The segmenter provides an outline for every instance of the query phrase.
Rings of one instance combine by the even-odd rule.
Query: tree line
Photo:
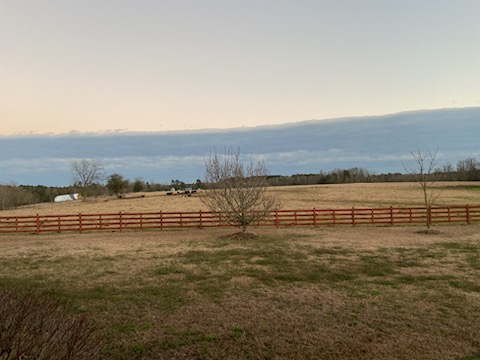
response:
[[[355,167],[346,169],[336,169],[329,171],[321,171],[315,174],[295,174],[286,176],[284,175],[269,175],[267,179],[270,186],[312,185],[319,184],[334,184],[357,183],[407,182],[412,182],[416,181],[415,175],[408,172],[402,173],[398,172],[392,173],[382,173],[378,174],[362,167]],[[442,181],[480,181],[480,164],[475,158],[471,157],[464,160],[458,161],[455,168],[451,163],[447,163],[434,169],[433,173]]]
[[[5,210],[28,204],[47,202],[52,202],[57,195],[79,193],[84,197],[111,195],[119,195],[125,193],[167,191],[173,187],[177,190],[187,188],[197,189],[209,187],[208,181],[204,182],[199,179],[192,183],[173,178],[170,183],[159,183],[152,181],[145,181],[140,177],[130,180],[115,172],[105,177],[103,165],[93,160],[81,160],[72,164],[73,185],[61,187],[37,185],[18,185],[14,183],[0,184],[0,210]],[[411,182],[416,181],[415,175],[408,172],[384,173],[378,174],[362,167],[355,167],[346,169],[336,169],[329,171],[321,171],[317,173],[284,175],[266,175],[268,186],[314,185],[319,184],[371,183],[390,182]],[[443,181],[480,181],[480,164],[473,156],[466,159],[458,161],[456,166],[447,163],[434,169],[437,178]]]

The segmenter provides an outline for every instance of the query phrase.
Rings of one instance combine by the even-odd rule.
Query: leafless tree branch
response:
[[[232,225],[241,227],[243,233],[245,233],[249,225],[253,224],[263,218],[272,210],[278,207],[278,202],[267,190],[268,183],[266,179],[268,171],[263,161],[255,161],[252,159],[245,164],[242,162],[239,149],[235,150],[230,148],[225,150],[224,154],[219,154],[214,150],[205,163],[205,182],[209,184],[209,188],[201,199],[204,203],[211,211],[221,215]]]
[[[103,179],[103,166],[100,162],[96,160],[83,159],[81,160],[72,162],[72,170],[74,183],[79,184],[82,190],[82,197],[85,198],[86,196],[86,191],[87,187]]]
[[[422,189],[423,199],[426,211],[426,225],[429,230],[431,226],[431,208],[439,196],[433,189],[434,184],[440,180],[440,175],[437,170],[439,161],[438,156],[438,146],[434,152],[429,149],[423,152],[419,149],[415,152],[411,153],[413,160],[413,164],[408,167],[403,164],[404,168],[409,174],[413,175],[416,181]]]

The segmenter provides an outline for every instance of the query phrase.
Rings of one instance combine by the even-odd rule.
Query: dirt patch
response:
[[[440,235],[441,233],[441,231],[432,229],[424,229],[426,230],[422,230],[416,231],[416,233],[426,235]]]
[[[220,239],[225,240],[248,240],[258,238],[258,235],[250,232],[236,232],[234,233],[220,236]]]

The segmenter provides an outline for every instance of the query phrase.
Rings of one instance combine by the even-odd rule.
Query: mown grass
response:
[[[164,251],[164,246],[142,248],[142,234],[131,235],[138,244],[136,251],[109,252],[100,246],[89,253],[60,253],[54,249],[55,237],[47,238],[30,251],[25,248],[20,256],[0,257],[0,286],[5,288],[16,287],[32,287],[63,300],[73,312],[84,312],[95,322],[104,339],[103,359],[434,359],[478,359],[480,348],[480,245],[477,241],[458,239],[397,247],[358,248],[340,245],[322,245],[323,231],[309,236],[290,234],[272,236],[266,233],[254,239],[240,241],[214,237],[209,239],[188,241],[175,253]],[[103,241],[115,241],[115,234]]]

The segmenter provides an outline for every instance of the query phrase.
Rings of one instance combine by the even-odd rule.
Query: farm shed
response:
[[[79,199],[79,194],[77,193],[73,193],[75,194],[69,194],[59,195],[54,198],[54,202],[61,202],[70,201],[74,201]]]

